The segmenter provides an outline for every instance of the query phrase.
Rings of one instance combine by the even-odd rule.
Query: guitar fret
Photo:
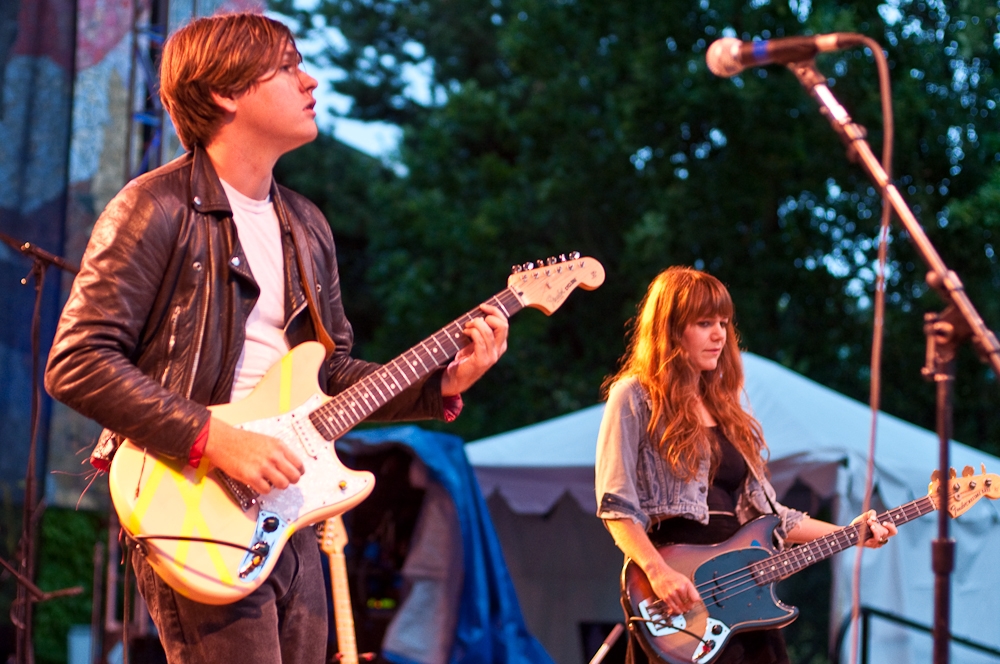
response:
[[[437,366],[440,366],[447,361],[447,354],[441,344],[438,340],[437,335],[433,335],[427,340],[434,343],[434,347],[428,349],[431,355],[434,359]]]
[[[486,315],[477,307],[456,319],[399,356],[339,394],[310,414],[310,418],[319,433],[327,440],[332,440],[344,433],[404,391],[443,365],[459,351],[471,342],[464,332],[465,325],[472,320]],[[502,310],[508,318],[524,308],[513,289],[509,287],[485,302]]]
[[[437,349],[430,345],[431,339],[426,339],[420,343],[420,355],[422,359],[428,366],[428,373],[439,367],[441,363],[437,360],[435,356]]]
[[[414,351],[412,354],[419,362],[425,371],[429,371],[435,365],[431,365],[429,368],[421,356],[421,355],[418,351]],[[416,367],[416,362],[412,362],[413,366]]]
[[[442,354],[442,358],[446,361],[449,356],[449,354],[442,345],[438,335],[433,335],[431,338],[434,342]]]
[[[371,383],[371,387],[378,392],[379,398],[384,402],[388,401],[386,395],[379,386],[375,379],[376,378],[375,374],[370,374],[365,380]]]
[[[851,525],[807,543],[775,554],[766,560],[753,565],[753,571],[760,583],[767,583],[785,578],[811,565],[826,559],[837,553],[860,543],[862,527],[858,525]],[[901,525],[935,510],[933,501],[927,496],[887,511],[878,517],[880,522],[890,520],[896,525]]]
[[[397,379],[401,382],[405,383],[406,388],[412,386],[415,380],[419,378],[419,374],[414,371],[410,365],[410,360],[404,358],[408,353],[393,361],[392,365],[397,369]],[[412,380],[406,372],[408,371],[414,374],[414,378]]]
[[[446,328],[444,337],[442,335],[442,341],[447,341],[453,348],[452,353],[456,352],[462,348],[463,344],[456,340],[467,339],[461,331],[461,327],[453,323]]]

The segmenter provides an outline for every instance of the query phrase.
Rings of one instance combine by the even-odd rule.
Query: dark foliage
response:
[[[868,3],[732,2],[644,3],[585,0],[494,0],[489,4],[431,0],[325,0],[311,15],[299,14],[303,26],[337,26],[347,45],[328,49],[319,60],[342,68],[346,76],[334,86],[354,99],[351,116],[400,123],[406,130],[398,158],[408,175],[374,178],[361,200],[364,285],[346,296],[384,307],[366,346],[372,358],[387,359],[502,287],[507,265],[574,249],[603,261],[608,280],[597,292],[575,294],[550,320],[529,312],[513,321],[510,352],[468,396],[467,411],[454,428],[469,439],[544,419],[598,401],[600,385],[622,351],[625,325],[650,278],[668,264],[691,264],[719,275],[733,290],[745,347],[847,394],[867,401],[876,231],[881,201],[861,171],[845,160],[843,148],[791,74],[776,67],[751,69],[731,81],[714,78],[705,67],[706,45],[723,34],[748,39],[838,31],[863,32],[885,46],[890,59],[896,112],[896,181],[948,264],[959,272],[988,324],[1000,325],[996,291],[1000,278],[991,235],[998,222],[1000,136],[997,132],[996,4],[980,1],[949,4],[904,1],[896,8]],[[923,282],[924,268],[897,225],[891,250],[883,399],[885,410],[932,428],[933,389],[918,378],[923,359],[922,313],[943,307]],[[966,351],[960,361],[956,397],[955,438],[997,452],[1000,426],[990,415],[1000,396],[996,379]],[[876,154],[880,154],[881,126],[876,73],[870,53],[858,49],[819,57],[836,96],[869,131]],[[430,74],[428,95],[407,92],[413,65]]]

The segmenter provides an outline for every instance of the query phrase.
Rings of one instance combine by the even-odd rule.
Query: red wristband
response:
[[[202,428],[190,450],[188,463],[191,467],[196,468],[200,465],[207,443],[209,432],[210,418]]]
[[[461,395],[452,395],[454,396],[443,397],[443,415],[445,422],[453,422],[460,414],[464,405]]]

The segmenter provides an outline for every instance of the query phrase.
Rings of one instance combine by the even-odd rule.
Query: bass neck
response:
[[[755,574],[761,583],[780,581],[814,564],[822,561],[844,550],[860,543],[864,526],[863,522],[846,526],[810,542],[778,553],[753,565]],[[896,527],[934,511],[936,507],[930,496],[925,496],[878,515],[878,522],[891,521]]]

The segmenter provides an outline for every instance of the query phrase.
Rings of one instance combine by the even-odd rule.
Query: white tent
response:
[[[595,446],[603,403],[568,415],[468,444],[465,448],[491,510],[528,625],[558,663],[571,664],[583,661],[579,622],[620,622],[618,580],[622,558],[595,514],[594,474]],[[779,497],[798,480],[822,499],[836,498],[837,523],[846,523],[861,511],[871,419],[869,407],[809,380],[773,362],[748,353],[744,357],[747,396],[770,447],[770,473]],[[1000,565],[996,563],[1000,545],[1000,514],[992,500],[982,500],[951,524],[951,535],[957,542],[956,566],[952,579],[952,633],[1000,650]],[[934,578],[931,569],[931,541],[936,538],[937,513],[904,525],[889,545],[878,551],[865,550],[862,566],[862,604],[927,625],[932,625]],[[938,465],[937,435],[888,415],[879,414],[875,470],[877,500],[890,508],[926,495],[931,471]],[[931,637],[878,619],[872,622],[870,661],[906,664],[932,661]],[[850,580],[856,549],[839,554],[835,560],[832,619],[838,626],[850,610]],[[1000,472],[1000,460],[960,443],[950,444],[952,467],[973,466],[977,475],[983,462],[989,472]],[[979,664],[998,660],[961,646],[952,647],[952,661]]]

